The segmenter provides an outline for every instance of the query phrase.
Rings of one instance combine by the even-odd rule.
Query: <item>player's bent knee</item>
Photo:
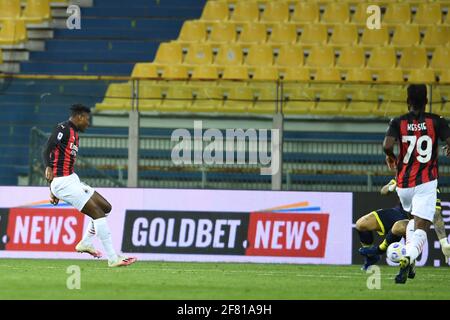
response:
[[[417,218],[415,222],[416,224],[416,229],[419,229],[426,230],[431,226],[431,222],[427,220],[420,218],[418,220]]]
[[[86,204],[82,210],[82,212],[90,217],[95,220],[96,219],[102,218],[105,217],[105,213],[103,211],[94,201],[90,200],[86,203]]]
[[[361,217],[363,218],[358,219],[356,223],[356,229],[359,231],[368,231],[367,228],[368,230],[365,217]]]
[[[405,221],[398,221],[394,223],[391,230],[394,235],[399,236],[405,236],[406,234],[407,222]]]
[[[104,208],[104,212],[105,214],[109,214],[112,210],[112,208],[111,204],[107,203],[107,204]]]

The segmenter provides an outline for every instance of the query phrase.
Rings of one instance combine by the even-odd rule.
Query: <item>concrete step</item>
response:
[[[50,29],[51,23],[52,22],[47,21],[45,22],[32,24],[28,24],[26,25],[28,30],[31,29]]]
[[[68,19],[66,18],[70,15],[67,12],[67,7],[63,8],[52,9],[52,15],[53,19],[58,19],[63,18]]]
[[[24,49],[32,51],[44,51],[45,49],[45,41],[37,39],[31,39],[33,40],[29,40],[26,42],[17,44],[9,45],[0,45],[0,49],[7,50],[22,50]]]
[[[49,39],[53,38],[53,30],[28,30],[28,39],[34,40],[45,39]]]
[[[28,51],[18,50],[5,50],[3,53],[3,61],[8,62],[16,62],[25,61],[29,60],[29,53]]]
[[[0,72],[5,73],[19,73],[20,71],[20,64],[18,63],[13,63],[5,62],[2,64],[0,64]]]

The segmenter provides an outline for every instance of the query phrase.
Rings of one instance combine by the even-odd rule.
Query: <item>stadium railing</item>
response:
[[[356,109],[367,107],[387,110],[387,116],[405,107],[404,96],[404,85],[355,84],[351,90],[338,84],[267,81],[207,81],[116,78],[117,77],[23,76],[3,78],[0,110],[2,126],[0,134],[2,149],[11,151],[0,155],[0,178],[8,174],[21,177],[18,184],[43,185],[41,155],[45,137],[56,123],[66,120],[69,104],[80,102],[90,106],[97,104],[93,112],[93,126],[82,136],[77,170],[84,180],[96,186],[123,186],[127,185],[129,164],[128,113],[134,107],[141,113],[138,164],[138,187],[255,189],[271,189],[271,178],[260,174],[261,164],[192,164],[176,165],[170,156],[176,142],[170,140],[173,129],[186,128],[192,134],[192,125],[195,120],[203,120],[203,129],[216,128],[225,135],[226,128],[271,128],[273,115],[277,109],[296,112],[284,112],[285,121],[290,124],[284,131],[282,181],[284,190],[355,191],[374,191],[390,179],[391,175],[385,168],[381,147],[382,132],[377,138],[361,139],[358,132],[341,138],[331,130],[329,135],[313,138],[289,134],[308,130],[294,127],[298,123],[313,120],[317,123],[335,121],[335,127],[344,119],[350,125],[376,118],[383,132],[389,122],[387,117],[375,112],[365,116],[347,113],[349,104],[357,103]],[[448,92],[448,87],[433,85],[432,90],[433,110],[439,111],[449,106],[443,92]],[[442,159],[440,171],[443,188],[450,186],[450,172],[447,159]],[[98,108],[109,100],[115,110]],[[245,158],[249,159],[249,141],[245,141]],[[310,114],[309,110],[326,110],[319,114]],[[155,89],[162,96],[153,96]],[[203,141],[203,149],[209,143]]]

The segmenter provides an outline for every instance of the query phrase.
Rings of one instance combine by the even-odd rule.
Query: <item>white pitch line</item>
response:
[[[225,274],[248,274],[250,273],[259,276],[289,276],[319,278],[356,278],[358,277],[363,278],[367,277],[364,272],[329,274],[303,273],[296,271],[289,271],[285,272],[281,271],[269,271],[247,270],[228,270],[206,269],[185,269],[163,268],[146,268],[132,269],[132,266],[128,271],[137,272],[161,272],[161,271],[173,274],[182,273],[202,273],[213,272]],[[421,280],[450,280],[450,273],[445,276],[432,274],[420,273],[417,278]],[[39,269],[44,270],[65,270],[65,267],[38,266],[31,269],[35,270]],[[11,270],[26,270],[23,268],[11,265],[0,265],[0,267],[5,267]],[[394,278],[395,273],[381,274],[381,278]],[[90,270],[108,270],[117,272],[117,269],[113,270],[110,268],[86,268]]]

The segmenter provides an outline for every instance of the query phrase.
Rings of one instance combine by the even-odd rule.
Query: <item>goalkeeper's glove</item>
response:
[[[443,238],[440,240],[441,248],[441,249],[446,259],[446,263],[448,263],[450,258],[450,244],[448,242],[447,238]]]

